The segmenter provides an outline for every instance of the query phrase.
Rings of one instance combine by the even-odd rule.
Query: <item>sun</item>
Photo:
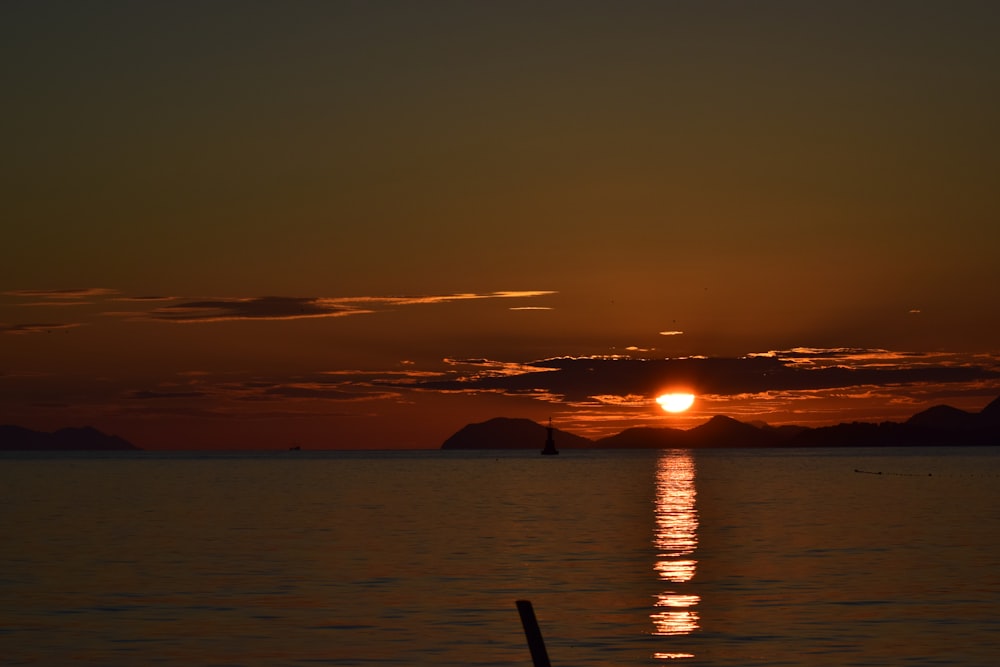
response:
[[[660,395],[655,399],[666,412],[677,413],[682,412],[691,407],[695,399],[694,394],[684,393],[668,393]]]

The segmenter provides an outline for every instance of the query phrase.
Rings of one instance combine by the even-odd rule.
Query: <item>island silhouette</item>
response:
[[[978,412],[969,412],[946,405],[938,405],[915,414],[903,422],[853,422],[821,427],[775,426],[742,422],[726,416],[714,416],[705,423],[687,430],[665,427],[639,427],[627,429],[615,435],[594,440],[553,427],[554,439],[560,448],[573,449],[673,449],[779,447],[987,446],[1000,444],[1000,396]],[[447,450],[470,449],[537,449],[546,441],[547,427],[529,419],[499,417],[483,422],[466,425],[447,439],[440,448]]]
[[[449,437],[439,448],[444,450],[495,449],[540,449],[551,433],[553,439],[552,448],[569,449],[674,449],[781,447],[881,447],[906,446],[1000,446],[1000,396],[977,412],[969,412],[946,405],[938,405],[919,412],[902,422],[851,422],[822,427],[782,426],[743,422],[726,416],[716,415],[701,425],[686,430],[667,427],[637,427],[624,430],[617,434],[595,440],[524,418],[497,417],[484,422],[468,424]],[[0,451],[140,451],[139,447],[116,435],[108,435],[90,426],[65,428],[52,432],[37,431],[13,425],[0,425]]]
[[[122,438],[104,433],[91,427],[75,427],[65,428],[52,432],[43,432],[12,425],[0,425],[0,451],[120,451],[139,450],[139,448]]]

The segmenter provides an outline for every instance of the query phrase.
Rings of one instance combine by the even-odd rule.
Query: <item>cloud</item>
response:
[[[915,383],[966,383],[983,381],[995,384],[1000,380],[1000,360],[993,358],[970,359],[963,357],[942,358],[878,350],[842,349],[824,350],[800,348],[785,352],[773,352],[736,358],[700,358],[636,359],[625,357],[565,357],[520,364],[486,360],[466,360],[469,370],[447,380],[430,380],[415,383],[417,388],[446,391],[496,391],[513,394],[552,394],[570,402],[611,402],[612,395],[626,401],[636,394],[651,397],[669,388],[683,388],[700,395],[732,396],[768,392],[814,391],[865,386],[901,385]]]
[[[458,381],[465,382],[491,377],[508,377],[541,372],[549,370],[557,370],[556,366],[546,368],[543,361],[526,363],[497,361],[485,359],[455,359],[447,358],[442,361],[451,366],[458,367],[468,367],[475,370],[467,371]]]
[[[674,336],[683,335],[684,331],[674,330],[667,331],[660,331],[658,335],[667,336]]]
[[[495,299],[523,299],[551,295],[557,293],[550,290],[513,290],[478,293],[458,293],[431,295],[361,296],[329,297],[322,296],[186,297],[166,295],[126,295],[117,290],[104,288],[72,288],[68,289],[30,289],[6,291],[0,294],[21,299],[36,299],[36,302],[16,304],[21,307],[79,306],[91,303],[95,300],[129,305],[132,310],[106,311],[102,315],[133,319],[179,323],[197,323],[258,320],[286,320],[340,317],[372,313],[402,306],[439,304],[461,301]],[[530,305],[510,309],[547,309],[547,307]],[[10,325],[6,330],[12,333],[23,332]],[[29,328],[37,325],[22,325]]]
[[[136,399],[165,399],[188,398],[198,398],[206,396],[205,392],[197,391],[179,391],[169,392],[147,391],[134,391],[127,398]]]
[[[325,385],[314,383],[300,383],[272,387],[267,389],[262,393],[266,396],[274,396],[286,398],[302,398],[341,401],[367,401],[398,397],[398,392],[374,391],[347,385]]]
[[[23,306],[74,306],[87,305],[93,302],[92,300],[119,294],[117,290],[102,288],[75,288],[71,289],[36,289],[14,290],[2,292],[3,296],[9,296],[21,299],[39,299],[39,301],[19,304]]]
[[[66,330],[82,326],[84,326],[80,323],[24,323],[22,324],[0,324],[0,333],[16,335],[47,333],[51,333],[56,330]]]
[[[255,297],[253,298],[229,298],[188,301],[155,309],[148,314],[153,319],[184,323],[229,321],[234,320],[279,320],[342,316],[372,311],[354,308],[317,298],[277,297]]]
[[[188,300],[154,309],[147,314],[150,319],[182,323],[214,322],[238,320],[281,320],[338,317],[372,313],[387,306],[398,306],[445,303],[455,301],[502,298],[522,298],[554,294],[550,291],[523,291],[519,292],[466,293],[443,295],[403,296],[392,297],[378,296],[346,297],[291,297],[275,296],[240,298],[220,298],[197,300]]]
[[[7,296],[13,296],[27,298],[37,298],[57,300],[75,300],[115,295],[119,293],[118,290],[103,288],[74,288],[70,289],[36,289],[14,290],[2,292]]]
[[[123,296],[113,299],[114,301],[127,302],[137,302],[141,303],[154,302],[171,301],[178,300],[180,297],[172,296],[164,296],[150,295],[148,296]]]
[[[446,295],[418,296],[388,297],[359,297],[360,300],[380,301],[398,305],[403,305],[439,303],[462,300],[473,300],[503,298],[528,298],[555,294],[555,291],[545,290],[531,290],[527,291],[497,291],[486,293],[461,293]]]
[[[610,395],[596,395],[591,397],[600,404],[605,405],[610,405],[620,407],[634,407],[643,405],[648,402],[648,397],[642,395],[632,394],[621,396],[612,394]]]

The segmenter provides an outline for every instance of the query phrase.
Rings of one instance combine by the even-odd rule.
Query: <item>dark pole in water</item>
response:
[[[534,667],[551,667],[542,635],[531,602],[527,600],[518,600],[516,603],[529,647]]]

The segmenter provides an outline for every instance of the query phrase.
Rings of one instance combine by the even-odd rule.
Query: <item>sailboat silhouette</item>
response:
[[[550,416],[547,431],[547,436],[544,448],[541,452],[542,455],[558,455],[559,453],[555,446],[553,434],[553,430],[551,417]]]

